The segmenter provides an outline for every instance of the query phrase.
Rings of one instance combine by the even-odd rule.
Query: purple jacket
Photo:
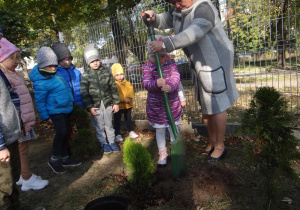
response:
[[[146,113],[147,111],[147,117],[149,122],[159,124],[169,124],[169,122],[165,108],[162,92],[160,88],[156,87],[156,82],[159,77],[156,65],[150,61],[144,64],[143,69],[144,76],[143,79],[143,84],[144,88],[148,91]],[[179,120],[181,116],[182,111],[181,104],[179,99],[178,92],[180,81],[180,75],[174,60],[172,59],[168,59],[165,64],[162,65],[162,69],[165,80],[166,78],[166,83],[171,86],[171,91],[167,94],[169,99],[170,107],[175,121]]]

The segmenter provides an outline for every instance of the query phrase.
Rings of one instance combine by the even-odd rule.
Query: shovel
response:
[[[169,121],[175,140],[171,142],[171,153],[172,171],[172,175],[174,180],[175,180],[179,177],[185,175],[186,171],[185,150],[185,142],[183,137],[177,131],[173,116],[171,111],[167,93],[162,91],[164,103]],[[149,16],[148,14],[144,13],[142,13],[142,17],[145,24],[148,28],[148,33],[150,37],[151,41],[155,41],[155,34],[154,29],[147,20]],[[158,72],[159,78],[163,78],[163,75],[160,61],[158,53],[157,52],[153,55],[155,55],[156,64]]]

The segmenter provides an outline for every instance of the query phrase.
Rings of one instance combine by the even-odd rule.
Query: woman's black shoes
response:
[[[202,151],[201,150],[200,155],[209,155],[214,151],[214,147],[213,147],[208,151]]]
[[[207,162],[216,162],[220,160],[226,155],[227,151],[227,150],[225,146],[224,149],[221,155],[217,158],[211,157],[210,155],[207,159]]]

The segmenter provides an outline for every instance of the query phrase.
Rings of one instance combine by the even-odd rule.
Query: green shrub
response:
[[[96,137],[91,123],[92,121],[90,114],[86,111],[87,110],[82,108],[77,104],[75,104],[71,115],[70,120],[72,127],[72,141],[70,141],[71,151],[73,155],[80,158],[81,159],[87,159],[92,156],[98,153],[100,153],[99,145],[97,143]]]
[[[92,121],[90,113],[85,109],[81,108],[80,105],[76,104],[74,104],[74,106],[70,119],[71,122],[73,127],[78,130],[83,129],[91,128],[91,123]]]
[[[77,133],[73,135],[72,141],[70,141],[71,150],[73,155],[82,159],[87,159],[92,156],[98,154],[96,153],[100,153],[99,144],[98,146],[97,141],[95,135],[91,129],[80,129]]]
[[[123,156],[123,160],[127,167],[130,171],[131,172],[128,178],[130,182],[139,186],[151,185],[154,182],[155,178],[154,174],[155,168],[155,164],[154,166],[155,161],[151,158],[151,155],[143,145],[139,143],[132,142],[129,137],[125,139],[124,145]]]
[[[249,134],[253,137],[254,141],[251,143],[246,144],[247,160],[254,164],[260,173],[265,177],[267,194],[269,203],[274,198],[279,179],[281,175],[295,175],[295,174],[291,166],[291,160],[299,158],[299,155],[296,151],[297,139],[293,136],[293,132],[292,128],[293,124],[293,116],[287,110],[287,103],[277,90],[271,87],[262,87],[257,90],[250,104],[250,108],[246,110],[242,118],[242,125],[241,127],[244,134]]]

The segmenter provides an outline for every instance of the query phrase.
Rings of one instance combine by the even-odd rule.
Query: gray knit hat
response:
[[[162,40],[166,38],[166,37],[162,35],[155,35],[155,41],[164,41]],[[151,41],[151,39],[148,39],[147,43],[148,49],[148,54],[150,55],[154,55],[154,54],[151,50],[149,46],[149,44]],[[157,52],[160,54],[167,54],[167,53],[166,49],[162,49],[164,50]]]
[[[88,65],[92,62],[96,60],[100,60],[100,56],[99,51],[95,48],[95,44],[93,43],[89,44],[84,50],[84,56],[85,60]]]
[[[39,68],[43,68],[47,66],[56,65],[57,67],[58,63],[58,60],[56,55],[53,50],[49,47],[41,47],[41,48],[37,50],[37,54],[36,57],[38,65]]]

